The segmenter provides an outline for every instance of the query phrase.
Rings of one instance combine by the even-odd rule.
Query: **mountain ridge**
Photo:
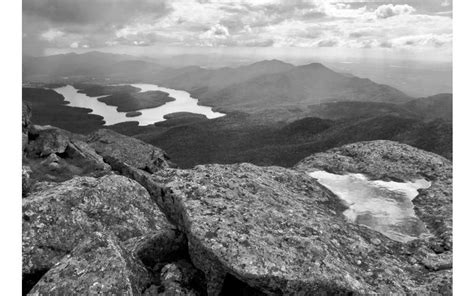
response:
[[[312,63],[300,66],[296,66],[276,59],[259,61],[248,65],[210,69],[194,66],[179,68],[164,67],[153,62],[141,60],[124,55],[112,55],[96,52],[79,55],[75,54],[73,59],[69,60],[63,56],[54,56],[38,58],[39,66],[27,61],[23,71],[25,82],[30,78],[41,80],[41,75],[49,82],[54,81],[79,82],[92,78],[103,83],[112,83],[111,79],[119,81],[131,81],[157,83],[166,87],[186,90],[195,95],[203,102],[217,108],[238,111],[248,111],[253,108],[260,110],[271,106],[294,104],[304,106],[313,103],[320,103],[328,101],[382,101],[398,103],[412,98],[391,87],[375,83],[365,78],[350,77],[336,72],[319,63]],[[44,73],[36,73],[40,67],[46,67]],[[65,80],[61,77],[73,75]],[[56,64],[53,59],[60,59]]]

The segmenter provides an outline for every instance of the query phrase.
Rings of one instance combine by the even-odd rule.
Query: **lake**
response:
[[[348,208],[343,214],[349,220],[357,224],[363,225],[380,232],[390,238],[397,241],[406,242],[416,238],[427,232],[425,225],[415,214],[412,201],[418,194],[418,189],[431,187],[431,183],[423,179],[418,179],[411,182],[399,182],[375,180],[370,180],[362,174],[348,174],[342,175],[334,174],[323,171],[315,171],[308,174],[317,179],[319,183],[325,186],[340,198],[347,204]]]
[[[75,107],[79,107],[92,109],[92,113],[103,117],[106,125],[111,125],[123,122],[127,122],[138,121],[140,126],[150,125],[156,122],[165,121],[164,115],[177,112],[187,112],[205,115],[209,119],[225,116],[225,114],[212,111],[212,107],[198,105],[198,99],[194,98],[186,91],[172,89],[150,84],[129,84],[132,86],[139,88],[140,92],[153,91],[162,91],[167,93],[176,101],[169,102],[161,106],[153,108],[137,110],[143,114],[135,117],[126,117],[126,112],[118,112],[117,107],[107,105],[97,99],[105,96],[91,97],[78,92],[78,90],[71,85],[53,89],[65,97],[65,100],[69,102],[68,106]]]

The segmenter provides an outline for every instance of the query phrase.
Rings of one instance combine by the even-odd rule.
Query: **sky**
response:
[[[172,54],[213,54],[279,56],[308,56],[317,55],[338,58],[369,56],[375,58],[403,59],[450,62],[452,58],[452,0],[409,0],[401,1],[349,0],[343,1],[325,0],[168,0],[23,0],[23,54],[36,56],[57,53],[97,50],[110,52],[152,56]]]

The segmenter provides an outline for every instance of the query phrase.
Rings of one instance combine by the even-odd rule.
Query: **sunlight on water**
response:
[[[416,197],[418,193],[418,189],[431,187],[431,183],[423,179],[418,179],[411,182],[389,182],[378,180],[368,180],[363,174],[353,174],[339,175],[330,173],[323,171],[314,171],[309,174],[347,203],[348,208],[344,213],[347,219],[358,224],[363,225],[380,232],[394,240],[405,242],[417,238],[427,231],[422,221],[418,219],[415,214],[413,204],[411,200]]]
[[[129,84],[135,87],[140,88],[140,92],[153,91],[162,91],[167,93],[176,101],[169,102],[160,107],[137,110],[143,114],[136,117],[126,117],[126,112],[118,112],[116,106],[109,106],[97,99],[104,96],[90,97],[82,93],[78,93],[77,89],[70,85],[54,89],[55,91],[64,96],[69,103],[69,106],[93,109],[92,113],[103,117],[106,125],[111,125],[124,122],[138,121],[140,126],[148,125],[157,122],[164,121],[164,115],[177,112],[188,112],[205,115],[209,119],[225,116],[225,114],[212,111],[211,107],[198,105],[198,99],[192,98],[190,94],[185,91],[166,88],[150,84]]]

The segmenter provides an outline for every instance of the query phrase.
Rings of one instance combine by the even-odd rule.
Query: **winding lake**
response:
[[[411,182],[389,182],[377,180],[370,180],[362,174],[351,174],[339,175],[330,173],[323,171],[315,171],[308,174],[315,178],[345,202],[349,208],[343,213],[347,219],[355,223],[366,226],[382,233],[391,239],[403,242],[406,242],[416,238],[427,232],[424,224],[415,214],[412,199],[418,195],[418,189],[431,187],[431,183],[423,179],[418,179]]]
[[[198,105],[198,99],[194,98],[186,91],[172,89],[150,84],[129,84],[132,86],[139,88],[140,92],[153,91],[162,91],[168,93],[170,97],[174,98],[175,100],[158,107],[146,109],[136,110],[143,114],[135,117],[126,117],[126,112],[118,112],[117,107],[107,105],[97,99],[105,96],[90,97],[84,94],[79,93],[77,89],[70,85],[62,87],[56,88],[54,90],[65,97],[65,100],[69,102],[68,106],[93,109],[92,113],[103,117],[106,125],[111,125],[124,122],[138,121],[140,126],[150,125],[156,122],[165,121],[164,116],[171,113],[180,112],[187,112],[206,115],[205,116],[210,119],[225,116],[225,114],[212,111],[211,107]]]

